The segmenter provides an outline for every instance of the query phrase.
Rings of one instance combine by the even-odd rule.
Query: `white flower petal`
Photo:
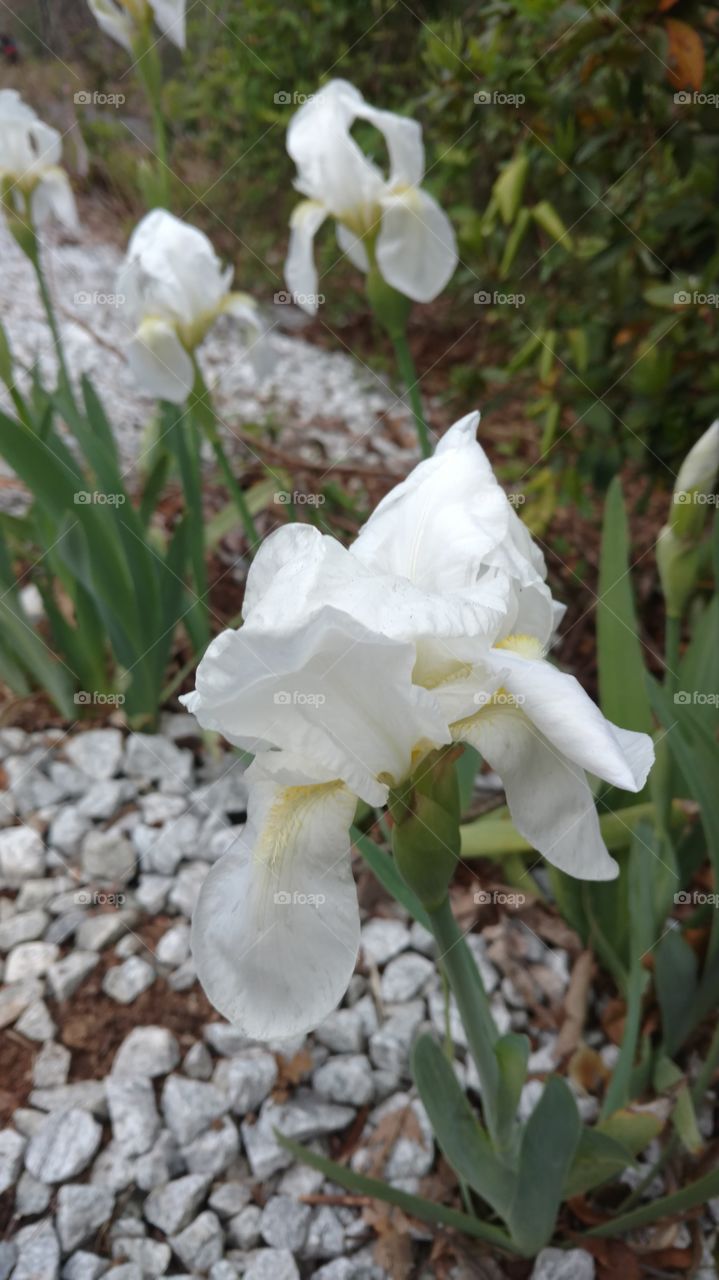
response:
[[[311,527],[284,526],[266,540],[250,571],[244,611],[245,618],[256,630],[285,632],[290,626],[300,626],[327,605],[346,614],[383,636],[399,640],[483,637],[490,643],[505,619],[511,592],[509,581],[501,575],[486,575],[476,587],[454,592],[424,591],[405,578],[371,570],[334,539]]]
[[[91,11],[102,31],[125,48],[128,52],[132,53],[132,42],[136,34],[136,27],[129,12],[115,0],[88,0],[88,4]]]
[[[502,779],[512,820],[519,833],[553,865],[579,879],[600,880],[614,879],[618,873],[617,863],[609,854],[602,839],[593,798],[582,769],[557,751],[528,721],[522,712],[502,707],[483,710],[471,720],[456,726],[457,737],[475,747]]]
[[[194,372],[192,360],[182,345],[174,328],[165,321],[157,319],[147,319],[140,325],[128,348],[128,362],[137,381],[144,391],[155,397],[179,404],[185,401],[194,384]]]
[[[359,944],[359,912],[350,861],[348,830],[354,814],[356,798],[341,784],[285,767],[283,752],[274,757],[258,758],[246,775],[250,786],[247,824],[238,842],[238,851],[226,854],[213,866],[203,885],[192,920],[192,950],[200,980],[214,1006],[247,1036],[263,1040],[300,1034],[318,1025],[339,1003],[352,975]]]
[[[353,545],[352,553],[374,570],[400,574],[426,589],[445,592],[475,585],[487,568],[500,569],[523,586],[535,585],[546,573],[543,557],[531,541],[493,475],[488,459],[475,439],[480,414],[473,413],[458,421],[441,440],[432,458],[422,462],[380,502]],[[515,540],[517,522],[527,538],[521,547]]]
[[[285,280],[297,304],[309,314],[315,314],[317,309],[316,303],[318,279],[314,259],[314,236],[327,215],[327,211],[323,205],[313,200],[305,200],[296,206],[292,214],[290,224],[290,237],[285,267]]]
[[[653,745],[650,736],[620,729],[605,718],[574,677],[560,671],[549,663],[540,659],[529,659],[502,647],[493,656],[493,660],[503,672],[503,683],[508,692],[520,699],[523,712],[556,749],[596,776],[622,789],[634,792],[642,789],[654,758]]]
[[[157,25],[162,32],[180,49],[184,49],[186,43],[185,20],[185,0],[151,0],[151,4]]]
[[[355,116],[368,121],[382,133],[386,142],[390,162],[389,185],[398,184],[413,186],[419,186],[424,173],[424,150],[421,125],[417,121],[386,110],[375,108],[361,99],[355,106]]]
[[[35,225],[42,225],[53,217],[70,230],[77,229],[79,222],[72,188],[68,176],[62,168],[51,167],[44,174],[32,193],[32,215]]]
[[[428,193],[414,186],[403,191],[386,193],[382,201],[383,212],[380,232],[376,245],[377,265],[384,279],[397,290],[416,302],[429,302],[440,293],[454,273],[458,260],[454,231],[446,214]]]
[[[379,212],[378,203],[385,185],[382,173],[364,154],[350,133],[351,126],[363,101],[361,94],[345,80],[334,80],[309,99],[292,117],[287,132],[287,150],[297,167],[298,174],[296,186],[303,194],[323,204],[327,211],[342,220],[345,215],[350,215],[355,225],[359,223],[366,231],[376,220]]]
[[[362,239],[356,236],[346,227],[341,223],[336,223],[336,230],[337,239],[341,250],[345,253],[355,267],[366,273],[369,269],[369,261],[366,249]]]
[[[343,780],[354,793],[373,805],[386,803],[388,779],[398,781],[410,772],[416,752],[451,741],[449,730],[431,694],[411,683],[415,654],[414,645],[388,639],[335,609],[324,605],[297,627],[271,632],[249,620],[239,631],[225,631],[211,642],[197,670],[195,695],[188,706],[203,727],[214,729],[248,750],[256,750],[258,740],[295,753]]]
[[[200,230],[182,221],[163,209],[155,209],[143,218],[132,233],[126,257],[118,275],[117,291],[126,298],[125,311],[133,325],[148,316],[165,319],[188,329],[207,322],[208,317],[221,308],[229,288],[232,273],[224,269],[209,240]]]

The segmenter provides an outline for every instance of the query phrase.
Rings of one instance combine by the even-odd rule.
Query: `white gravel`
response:
[[[415,458],[416,448],[408,410],[385,379],[342,350],[339,338],[334,351],[327,351],[283,330],[303,324],[302,314],[291,307],[258,298],[268,328],[267,373],[260,379],[241,344],[239,328],[227,317],[217,321],[202,347],[201,362],[208,385],[214,390],[217,411],[227,426],[271,422],[279,425],[281,442],[287,429],[314,458],[362,463],[395,460],[400,474]],[[76,241],[51,228],[45,236],[43,260],[57,311],[67,360],[73,379],[87,373],[100,395],[115,432],[123,464],[131,470],[148,447],[147,429],[154,410],[154,401],[139,392],[123,355],[131,333],[114,287],[121,254],[115,246],[101,243],[89,235]],[[56,366],[53,346],[31,266],[0,219],[0,312],[17,366],[16,379],[22,392],[30,386],[29,370],[37,364],[44,380],[52,382]],[[377,421],[386,413],[403,429],[404,448]],[[19,494],[1,488],[2,506],[19,505]],[[13,410],[7,392],[0,385],[0,408]],[[0,458],[0,474],[9,472]]]

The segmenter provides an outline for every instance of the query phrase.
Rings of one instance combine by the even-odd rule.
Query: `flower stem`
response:
[[[251,556],[260,540],[258,532],[242,489],[236,479],[224,449],[219,435],[217,419],[209,393],[198,365],[195,360],[195,383],[190,398],[190,405],[193,415],[212,447],[218,464],[237,509],[248,543],[248,551]]]
[[[440,964],[455,997],[469,1047],[479,1075],[483,1109],[488,1129],[493,1141],[497,1146],[497,1128],[496,1103],[499,1078],[499,1069],[493,1046],[498,1037],[484,986],[477,965],[452,912],[448,895],[440,907],[428,913],[430,926],[437,945]]]
[[[666,674],[666,682],[669,692],[672,693],[676,690],[678,675],[681,620],[678,616],[667,615],[665,625],[665,653],[664,658]]]
[[[39,246],[36,235],[33,235],[31,245],[27,248],[28,255],[35,271],[41,298],[56,349],[59,371],[58,381],[62,389],[67,395],[72,405],[76,405],[69,374],[60,331],[53,303],[41,259]]]
[[[422,457],[426,459],[432,455],[432,448],[423,408],[416,370],[407,339],[406,332],[393,332],[392,337],[400,376],[406,387],[409,397]]]

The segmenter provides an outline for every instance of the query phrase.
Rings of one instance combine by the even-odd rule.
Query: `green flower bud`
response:
[[[669,524],[675,536],[685,542],[697,542],[701,536],[711,499],[714,493],[719,465],[719,420],[714,422],[689,451],[680,468],[674,488],[671,514]]]
[[[660,533],[656,546],[656,559],[668,617],[681,618],[693,591],[698,577],[701,554],[701,549],[698,543],[686,542],[677,537],[670,526],[664,526]]]
[[[460,808],[459,791],[454,764],[456,750],[437,752],[424,761],[407,784],[391,793],[389,807],[393,821],[392,844],[396,865],[404,881],[429,911],[436,910],[443,902],[460,853]]]

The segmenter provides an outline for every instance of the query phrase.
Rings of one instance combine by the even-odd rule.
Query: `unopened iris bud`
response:
[[[405,882],[427,910],[436,910],[443,902],[460,853],[460,810],[459,791],[454,764],[457,751],[439,751],[423,762],[405,787],[393,792],[390,801],[390,812],[393,819],[392,844],[396,865]]]
[[[672,508],[669,520],[660,533],[656,550],[657,562],[668,615],[675,618],[681,617],[696,585],[701,557],[700,542],[706,521],[709,504],[715,488],[719,461],[719,421],[715,421],[686,456],[680,468],[672,496]]]

